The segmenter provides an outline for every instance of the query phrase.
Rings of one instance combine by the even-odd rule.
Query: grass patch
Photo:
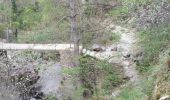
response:
[[[109,63],[105,61],[99,61],[97,65],[101,68],[103,77],[102,84],[102,89],[104,90],[104,94],[110,94],[114,88],[122,83],[123,83],[123,81],[121,73],[122,73],[120,69],[122,68],[118,69],[116,69],[116,67]]]
[[[144,100],[144,95],[141,91],[141,88],[132,86],[129,86],[125,88],[115,100]]]
[[[108,12],[108,15],[111,17],[115,17],[126,16],[124,15],[128,14],[129,11],[127,7],[117,7],[115,8],[114,8]]]
[[[165,24],[167,25],[162,25],[159,27],[155,27],[149,30],[141,31],[139,36],[141,41],[140,42],[141,45],[143,49],[144,55],[144,63],[142,65],[138,66],[139,71],[144,72],[145,72],[150,69],[150,65],[155,64],[159,61],[159,56],[160,52],[161,52],[165,49],[166,49],[169,44],[170,40],[170,33],[169,35],[170,29],[170,24]]]
[[[87,89],[83,87],[79,87],[74,93],[73,100],[82,100],[83,98],[82,99],[82,95],[84,91],[85,90]]]
[[[55,27],[50,27],[52,26],[45,28],[41,30],[36,30],[36,29],[32,31],[22,31],[21,34],[18,35],[18,42],[21,43],[58,43],[69,42],[70,38],[69,40],[69,34],[65,33],[64,31],[60,31],[58,32]]]
[[[77,75],[79,73],[80,69],[79,67],[69,68],[65,67],[62,69],[62,73],[68,75]]]

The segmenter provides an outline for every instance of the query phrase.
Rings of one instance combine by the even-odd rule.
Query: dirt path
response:
[[[121,91],[121,89],[125,87],[129,84],[131,83],[135,84],[139,82],[138,72],[137,72],[133,63],[132,57],[133,51],[133,47],[135,43],[136,39],[135,37],[135,33],[131,30],[131,32],[129,29],[125,28],[112,24],[109,23],[113,23],[108,20],[101,24],[103,24],[105,26],[107,25],[107,29],[113,31],[111,32],[118,33],[120,36],[120,41],[117,43],[112,45],[116,45],[118,50],[116,51],[107,50],[103,52],[97,52],[91,51],[84,49],[83,52],[85,55],[89,55],[98,59],[103,60],[107,60],[109,62],[115,64],[113,63],[119,64],[123,66],[125,76],[129,77],[130,79],[128,83],[122,85],[114,90],[112,94],[113,97],[117,96]],[[130,55],[130,57],[126,57],[129,55]],[[107,24],[108,22],[109,24],[108,26]]]
[[[125,28],[111,24],[110,26],[109,24],[109,29],[111,29],[111,31],[119,34],[120,36],[120,40],[117,46],[118,50],[121,54],[121,63],[119,63],[123,66],[124,72],[125,75],[130,78],[129,82],[125,84],[124,84],[113,91],[112,96],[114,97],[118,95],[121,91],[121,89],[122,89],[128,85],[128,84],[133,83],[134,85],[138,83],[139,79],[138,72],[137,72],[133,63],[132,56],[133,52],[133,48],[135,44],[136,41],[135,34],[134,32]],[[128,58],[125,57],[127,56],[129,56],[127,55],[132,55]]]

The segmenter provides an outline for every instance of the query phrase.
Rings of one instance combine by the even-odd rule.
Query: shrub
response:
[[[119,73],[118,69],[114,68],[115,67],[111,64],[105,61],[99,61],[94,58],[92,58],[88,56],[83,56],[80,60],[80,78],[83,82],[83,85],[90,90],[91,90],[92,94],[93,92],[97,95],[99,93],[105,92],[104,93],[104,94],[108,94],[109,93],[117,86],[123,82],[123,80],[121,76],[121,73]],[[101,86],[98,85],[100,82]]]
[[[38,12],[35,10],[33,5],[30,5],[26,6],[22,8],[20,8],[19,13],[19,15],[16,21],[16,22],[13,23],[18,23],[17,26],[22,29],[26,29],[30,28],[35,25],[37,25],[39,22],[40,24],[40,22],[42,18],[42,16],[40,12]]]

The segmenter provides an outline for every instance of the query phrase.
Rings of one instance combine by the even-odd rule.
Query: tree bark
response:
[[[16,4],[16,0],[11,0],[12,8],[13,17],[12,15],[12,21],[15,22],[17,21],[18,13],[17,5]],[[18,34],[18,30],[16,26],[15,27],[15,31],[14,29],[15,33],[14,31],[15,41],[17,41]]]
[[[77,11],[76,6],[77,1],[75,0],[69,0],[70,10],[70,18],[71,30],[70,39],[72,43],[73,41],[74,47],[74,64],[75,66],[79,66],[79,46],[80,42],[79,35],[77,27],[78,26],[77,19],[77,13],[76,9]]]

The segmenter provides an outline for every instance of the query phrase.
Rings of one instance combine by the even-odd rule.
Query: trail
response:
[[[104,27],[105,26],[108,25],[107,29],[115,33],[118,33],[120,36],[120,41],[118,43],[114,44],[113,45],[117,47],[117,51],[111,51],[109,46],[108,49],[106,51],[102,52],[96,52],[84,49],[83,48],[83,52],[85,55],[89,55],[96,58],[101,60],[105,60],[109,62],[109,63],[118,64],[123,66],[124,73],[129,79],[130,80],[126,83],[115,89],[114,90],[112,93],[112,97],[114,97],[118,95],[121,91],[121,89],[122,89],[127,86],[127,85],[131,83],[135,85],[136,84],[139,82],[139,78],[138,73],[135,68],[132,58],[133,50],[136,40],[135,34],[133,30],[129,30],[129,29],[118,26],[114,24],[111,24],[113,23],[109,21],[111,20],[106,20],[102,23]],[[130,55],[130,57],[126,57],[126,56]],[[109,25],[107,24],[108,22],[109,24]]]
[[[119,54],[120,52],[121,58],[120,65],[122,65],[124,70],[124,74],[128,77],[130,78],[128,82],[115,89],[114,90],[112,93],[112,97],[116,97],[120,93],[123,88],[132,83],[134,85],[138,83],[139,81],[139,79],[138,72],[137,72],[133,63],[132,54],[133,54],[133,50],[136,40],[135,34],[133,30],[130,30],[126,28],[124,28],[120,26],[118,26],[114,24],[110,24],[108,27],[112,32],[117,33],[120,35],[120,41],[119,41],[117,46],[118,50]],[[109,19],[108,21],[107,19],[105,23],[110,23]],[[125,57],[128,55],[130,55],[130,57],[128,58]]]
[[[113,97],[117,96],[121,91],[121,89],[122,89],[128,85],[132,83],[134,85],[138,83],[139,82],[139,78],[137,70],[136,70],[134,65],[133,62],[132,56],[133,52],[133,50],[136,40],[135,33],[131,30],[129,30],[125,28],[123,28],[119,26],[117,26],[113,24],[112,24],[108,27],[111,29],[115,29],[111,31],[114,32],[116,32],[120,34],[120,40],[118,44],[118,52],[121,52],[122,57],[121,58],[121,65],[122,65],[124,70],[124,74],[130,78],[129,82],[128,82],[125,84],[124,84],[113,91],[112,94]],[[130,54],[131,56],[131,57],[126,59],[125,56],[127,55]]]

